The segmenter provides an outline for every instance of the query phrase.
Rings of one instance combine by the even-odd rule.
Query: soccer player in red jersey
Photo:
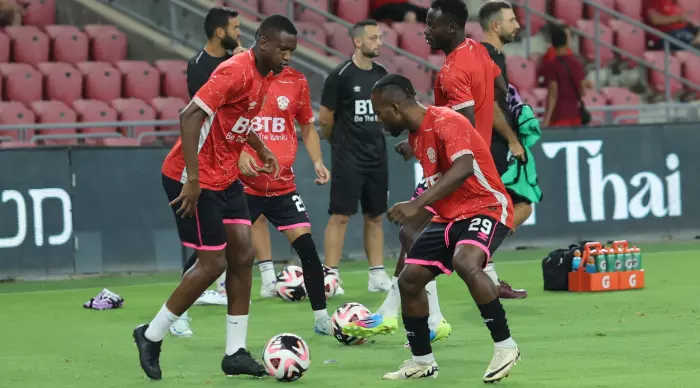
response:
[[[467,285],[495,344],[494,356],[483,377],[484,382],[497,381],[507,376],[520,357],[519,348],[510,335],[505,312],[498,296],[497,288],[483,270],[511,229],[513,220],[513,206],[497,171],[488,145],[464,116],[447,107],[425,107],[416,101],[413,85],[403,76],[391,74],[379,81],[373,88],[372,104],[386,130],[396,137],[405,130],[409,130],[409,143],[423,169],[427,190],[414,200],[395,204],[388,212],[388,218],[395,223],[404,224],[416,218],[431,216],[432,220],[412,245],[399,278],[403,319],[413,356],[412,360],[403,364],[399,371],[386,374],[385,379],[437,378],[438,367],[432,353],[428,320],[429,310],[425,286],[441,273],[451,274],[454,270]],[[427,205],[433,209],[434,215],[427,209]]]
[[[185,274],[178,286],[150,324],[137,326],[133,334],[139,352],[141,367],[149,378],[159,380],[162,376],[159,360],[162,341],[171,326],[215,280],[223,271],[227,271],[226,282],[228,308],[225,355],[222,362],[222,369],[226,375],[264,375],[266,370],[245,350],[254,253],[250,238],[250,219],[243,186],[238,179],[238,158],[246,143],[254,149],[264,164],[264,171],[277,173],[277,160],[252,129],[251,121],[258,113],[264,104],[271,72],[280,72],[288,63],[297,44],[297,32],[292,22],[284,16],[274,15],[262,20],[253,48],[222,63],[183,111],[180,119],[181,137],[166,158],[162,168],[164,188],[176,217],[177,228],[183,245],[196,249],[199,261]]]

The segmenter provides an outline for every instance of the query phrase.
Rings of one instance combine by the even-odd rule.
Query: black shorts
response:
[[[305,206],[300,195],[297,192],[293,192],[279,196],[270,197],[247,195],[247,200],[251,218],[253,224],[262,214],[280,231],[302,227],[311,227]]]
[[[429,268],[437,275],[441,272],[450,275],[453,271],[453,255],[457,246],[464,244],[471,244],[483,250],[487,257],[484,266],[490,261],[492,256],[510,232],[510,228],[491,217],[478,215],[467,219],[452,223],[437,223],[431,222],[424,230],[415,242],[407,256],[405,263],[420,265]]]
[[[226,247],[227,239],[224,224],[238,224],[251,225],[249,212],[242,183],[237,180],[224,190],[218,191],[202,189],[197,206],[195,217],[185,218],[175,215],[179,236],[184,246],[198,250],[220,250]],[[180,182],[163,175],[162,180],[165,191],[169,201],[176,199],[180,194],[183,186]],[[178,203],[172,209],[174,214],[180,207],[182,203]]]
[[[360,202],[363,214],[367,214],[372,217],[378,216],[386,212],[388,208],[388,165],[385,163],[381,168],[375,171],[365,172],[352,168],[336,166],[332,166],[330,197],[329,214],[350,215],[357,213],[358,200]]]
[[[495,139],[492,143],[491,150],[492,155],[496,169],[501,177],[508,169],[511,164],[516,163],[515,159],[510,152],[508,145],[501,141]],[[513,204],[524,203],[531,204],[530,200],[507,187],[506,190],[510,196]]]

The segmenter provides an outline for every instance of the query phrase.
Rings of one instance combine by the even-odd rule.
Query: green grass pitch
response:
[[[642,245],[646,282],[645,290],[589,294],[543,293],[540,262],[545,250],[501,251],[496,256],[498,274],[514,286],[527,288],[530,295],[526,300],[504,301],[512,334],[521,347],[522,360],[500,385],[510,387],[700,387],[700,306],[698,288],[700,244],[688,243]],[[225,307],[213,306],[194,307],[190,312],[195,337],[186,339],[166,337],[161,360],[165,380],[156,383],[147,381],[139,367],[131,332],[136,325],[151,320],[178,280],[178,274],[156,274],[42,282],[0,283],[0,387],[106,388],[111,387],[271,387],[281,384],[271,379],[226,378],[219,369],[225,342]],[[395,336],[377,337],[375,342],[353,347],[342,346],[334,338],[315,335],[312,329],[313,319],[308,301],[296,304],[258,299],[259,279],[254,284],[248,340],[248,348],[258,358],[266,341],[276,333],[293,332],[305,338],[311,349],[312,364],[306,375],[292,386],[345,388],[410,386],[481,387],[481,377],[493,353],[490,338],[463,282],[456,276],[440,277],[438,286],[442,311],[453,327],[453,336],[433,347],[441,371],[438,381],[387,382],[380,379],[384,373],[395,370],[411,354],[401,346],[405,340],[402,327]],[[386,295],[367,293],[366,262],[344,262],[341,271],[348,296],[331,298],[329,311],[345,302],[358,301],[374,311]],[[88,311],[80,306],[104,286],[126,298],[124,309],[109,311]]]

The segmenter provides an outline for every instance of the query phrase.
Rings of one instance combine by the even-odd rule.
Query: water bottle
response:
[[[642,260],[640,248],[633,246],[632,250],[632,254],[633,260],[632,258],[633,264],[633,269],[636,270],[641,270],[642,268]]]
[[[608,272],[607,267],[606,257],[608,252],[604,247],[595,257],[595,261],[596,271],[599,273],[603,273]]]
[[[598,253],[594,250],[593,249],[590,253],[586,263],[585,271],[588,273],[596,273],[596,266],[595,257]]]
[[[624,269],[625,271],[629,271],[634,270],[635,265],[634,263],[632,249],[627,249],[625,250],[624,255]]]
[[[607,254],[605,255],[606,267],[606,272],[617,272],[618,270],[616,267],[616,254],[614,249],[613,248],[609,248],[608,250],[607,248]]]
[[[578,271],[580,265],[581,259],[581,254],[580,250],[576,250],[574,253],[574,257],[572,263],[572,272],[574,272]]]

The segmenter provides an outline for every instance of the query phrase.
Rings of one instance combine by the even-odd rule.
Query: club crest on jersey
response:
[[[431,147],[430,146],[427,150],[427,156],[429,160],[431,163],[435,163],[436,161],[436,155],[435,150]]]
[[[289,100],[286,96],[279,96],[277,99],[278,108],[281,110],[286,110],[289,105],[290,101]]]

